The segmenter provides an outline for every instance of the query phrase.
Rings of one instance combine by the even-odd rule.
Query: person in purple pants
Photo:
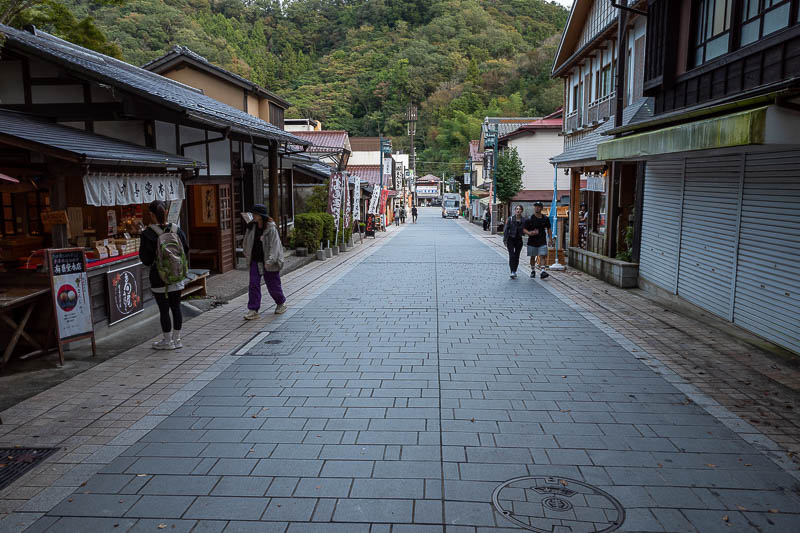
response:
[[[284,255],[277,228],[274,222],[268,215],[266,206],[257,203],[252,209],[253,221],[248,224],[243,243],[245,258],[250,270],[249,285],[248,312],[243,316],[247,320],[257,319],[261,303],[261,279],[263,275],[269,294],[276,303],[275,314],[281,314],[287,311],[286,299],[283,293],[280,278],[280,271],[284,263]]]

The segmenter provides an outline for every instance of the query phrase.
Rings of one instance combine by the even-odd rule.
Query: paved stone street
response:
[[[774,442],[642,350],[639,346],[547,281],[508,278],[507,259],[462,221],[440,220],[438,209],[423,210],[419,225],[406,225],[356,249],[353,257],[306,267],[329,269],[311,284],[300,270],[290,313],[242,325],[240,309],[212,311],[190,323],[198,345],[196,368],[143,347],[135,356],[167,372],[147,383],[151,394],[137,393],[136,422],[98,441],[78,440],[73,462],[87,467],[72,474],[72,484],[55,481],[70,473],[65,468],[39,482],[49,487],[9,510],[0,531],[387,532],[477,532],[530,530],[550,533],[627,532],[791,532],[800,530],[797,464],[782,459]],[[18,411],[4,413],[3,445],[54,445],[80,434],[55,430],[57,417],[85,406],[96,413],[108,412],[96,391],[95,397],[72,400],[54,413],[52,405],[33,419]],[[92,369],[95,377],[106,371],[105,395],[114,396],[124,355]],[[36,469],[0,494],[10,501]],[[166,393],[149,383],[177,384]]]

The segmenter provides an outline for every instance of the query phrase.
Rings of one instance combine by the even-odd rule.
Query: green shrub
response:
[[[295,224],[294,239],[296,247],[305,247],[310,251],[315,251],[319,249],[319,245],[322,240],[323,234],[323,221],[318,213],[303,213],[295,216]]]
[[[341,243],[348,243],[352,234],[352,228],[348,228],[341,231],[340,230],[339,241]]]
[[[332,244],[335,242],[336,234],[336,229],[333,215],[326,213],[314,213],[319,217],[321,222],[323,226],[322,237],[322,242],[326,247],[329,240]]]

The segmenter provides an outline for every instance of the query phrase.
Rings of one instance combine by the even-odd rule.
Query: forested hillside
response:
[[[477,137],[482,119],[486,115],[536,116],[549,113],[561,104],[561,87],[549,79],[552,57],[568,13],[564,8],[545,0],[62,0],[45,0],[16,21],[32,20],[56,33],[69,34],[57,16],[45,17],[35,11],[64,5],[76,20],[93,21],[110,43],[102,43],[102,34],[86,41],[109,52],[116,49],[124,60],[140,65],[178,44],[187,46],[214,62],[249,78],[286,97],[294,105],[286,116],[322,119],[325,129],[346,129],[353,135],[376,135],[380,132],[395,137],[395,147],[407,148],[403,118],[408,101],[420,104],[419,145],[422,160],[464,162],[468,139]]]

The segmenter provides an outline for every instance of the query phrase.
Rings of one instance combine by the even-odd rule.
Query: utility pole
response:
[[[416,206],[415,174],[415,149],[414,138],[416,130],[417,112],[417,106],[413,104],[409,104],[407,108],[407,113],[406,118],[408,130],[408,134],[410,138],[409,165],[412,179],[410,185],[412,189],[412,196],[413,206]]]

